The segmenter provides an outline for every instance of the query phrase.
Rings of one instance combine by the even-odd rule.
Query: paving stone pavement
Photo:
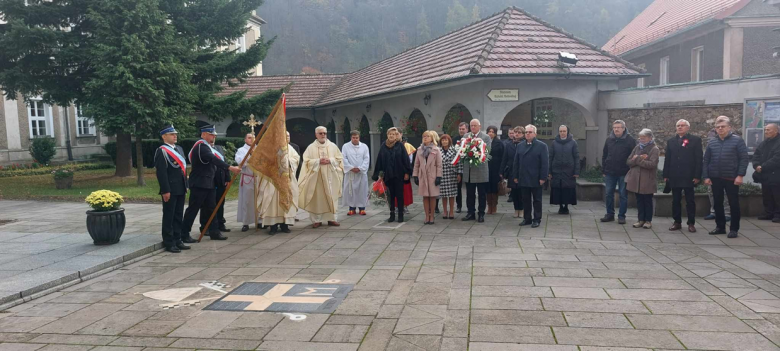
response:
[[[228,203],[229,240],[221,242],[204,241],[182,254],[161,253],[15,307],[0,312],[0,350],[388,350],[591,350],[775,350],[780,344],[780,224],[744,219],[739,239],[707,235],[714,222],[700,220],[697,233],[669,232],[670,218],[656,218],[653,230],[597,221],[604,211],[601,203],[580,203],[567,215],[546,212],[541,228],[519,227],[508,204],[502,201],[499,214],[487,216],[484,223],[437,219],[435,225],[424,225],[419,204],[412,205],[410,221],[401,225],[385,223],[386,209],[369,209],[368,216],[341,217],[341,226],[312,229],[304,219],[288,234],[269,236],[263,231],[242,233],[234,222],[235,202]],[[332,314],[310,314],[302,321],[280,313],[215,311],[203,309],[224,293],[201,285],[215,280],[227,285],[223,291],[231,291],[244,282],[355,284],[353,289]],[[83,204],[19,202],[0,201],[3,219],[18,220],[0,227],[0,238],[14,236],[7,233],[83,233]],[[159,205],[127,205],[127,233],[156,238],[159,234]],[[147,297],[144,293],[177,289],[183,297],[164,300]],[[7,268],[20,258],[4,252],[0,263]],[[35,242],[33,247],[43,249],[54,237]]]

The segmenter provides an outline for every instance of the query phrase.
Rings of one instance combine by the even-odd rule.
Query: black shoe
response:
[[[187,237],[183,237],[182,240],[183,243],[195,243],[198,241],[189,236],[185,236]]]
[[[462,221],[467,221],[474,220],[476,219],[475,215],[470,213],[471,214],[467,214],[463,219],[462,217]]]
[[[626,224],[626,219],[624,218],[620,218],[619,216],[618,220],[618,224]]]
[[[459,207],[458,207],[455,212],[458,213],[462,213],[462,209]]]
[[[222,232],[230,232],[231,230],[227,228],[223,225],[219,227],[219,230]]]
[[[241,231],[244,232],[245,232],[249,230],[249,226],[247,225],[243,225]]]
[[[711,235],[726,234],[726,232],[724,228],[716,228],[708,233]]]
[[[566,215],[570,214],[568,207],[564,207],[561,211],[560,213],[564,215]]]
[[[610,215],[608,214],[599,220],[602,222],[613,222],[615,220],[614,215]]]
[[[403,212],[399,212],[397,218],[397,222],[399,223],[403,223],[404,221],[404,214]]]
[[[278,226],[276,225],[274,225],[270,227],[269,232],[270,235],[275,235],[278,231]]]
[[[774,223],[780,223],[780,217],[776,217],[771,221]]]
[[[518,225],[520,226],[524,226],[531,225],[532,223],[532,221],[524,220]]]
[[[727,236],[729,238],[737,238],[738,236],[738,232],[733,230],[729,232]]]
[[[483,223],[484,221],[484,215],[479,215],[477,221],[479,223]]]
[[[176,247],[180,250],[187,250],[191,249],[191,247],[184,244],[184,243],[180,241],[175,243],[175,247]]]
[[[761,215],[756,218],[759,220],[773,220],[774,216],[772,215]]]
[[[281,224],[280,227],[281,228],[280,230],[284,233],[291,233],[291,230],[290,230],[288,225],[286,224]]]
[[[166,246],[164,250],[172,253],[181,253],[181,251],[177,246],[173,245],[169,246]]]
[[[438,207],[436,208],[435,209],[435,213],[438,214],[440,213],[440,211]]]
[[[540,221],[533,221],[531,226],[532,228],[536,228],[540,226]]]
[[[393,212],[391,212],[389,219],[386,221],[389,223],[395,222],[395,213]]]
[[[559,209],[557,213],[559,214],[563,214],[563,207],[559,207]]]
[[[210,237],[211,240],[226,240],[229,238],[225,236],[224,236],[220,233],[216,233],[218,234],[211,234]]]

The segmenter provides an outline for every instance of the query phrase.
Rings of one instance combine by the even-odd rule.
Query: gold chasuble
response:
[[[337,202],[341,196],[343,176],[343,157],[338,147],[327,139],[324,144],[316,140],[309,145],[303,155],[303,163],[299,181],[299,207],[310,213],[313,221],[335,221],[335,214],[337,210]],[[330,159],[330,164],[320,165],[320,158]]]
[[[283,209],[282,213],[289,211],[293,201],[293,192],[291,188],[295,184],[291,182],[291,173],[286,132],[286,114],[285,109],[286,99],[283,95],[266,121],[266,130],[256,144],[256,148],[248,162],[256,174],[272,184],[278,194],[278,205]]]

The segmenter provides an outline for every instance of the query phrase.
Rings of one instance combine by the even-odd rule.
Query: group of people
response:
[[[558,214],[569,214],[568,205],[577,205],[576,180],[581,172],[578,145],[567,126],[562,125],[550,147],[538,138],[535,125],[511,128],[508,140],[499,140],[496,126],[489,126],[484,133],[479,120],[473,119],[469,124],[461,123],[456,137],[429,130],[422,133],[422,144],[416,148],[406,142],[397,128],[388,128],[386,141],[380,146],[372,180],[382,180],[386,188],[390,215],[387,222],[403,222],[406,208],[412,201],[411,181],[417,185],[417,194],[422,197],[426,225],[433,225],[440,201],[443,206],[443,219],[454,219],[454,213],[462,212],[462,183],[466,184],[467,213],[461,220],[483,222],[485,214],[497,213],[499,193],[507,192],[521,226],[539,227],[542,221],[542,187],[550,186],[550,203],[559,206]],[[197,242],[189,234],[198,211],[202,230],[230,181],[230,173],[240,172],[238,218],[245,232],[251,223],[270,227],[270,233],[289,232],[299,208],[308,212],[314,228],[340,225],[337,219],[338,202],[348,207],[347,215],[365,215],[369,196],[368,173],[371,156],[358,131],[351,131],[350,140],[340,149],[328,139],[326,127],[316,127],[316,139],[301,155],[298,147],[290,142],[288,132],[286,165],[292,190],[292,206],[282,209],[279,193],[271,180],[255,172],[246,164],[240,169],[225,162],[224,152],[214,144],[217,134],[213,125],[201,127],[201,136],[186,157],[177,142],[177,131],[170,125],[160,131],[163,143],[155,153],[155,163],[163,205],[162,235],[166,251],[177,252],[191,248],[184,244]],[[709,234],[726,234],[726,223],[730,221],[728,238],[737,238],[740,223],[739,186],[743,183],[750,160],[744,140],[732,132],[730,118],[721,115],[716,120],[705,150],[701,138],[689,133],[690,123],[682,118],[676,124],[677,135],[666,142],[663,176],[668,191],[673,193],[673,223],[669,231],[682,229],[681,202],[685,194],[688,232],[696,232],[694,187],[701,182],[708,185],[714,217],[717,226]],[[603,148],[602,166],[606,189],[606,214],[600,222],[615,221],[614,189],[619,191],[618,223],[625,224],[629,190],[636,195],[638,218],[633,227],[651,229],[654,211],[653,196],[657,191],[657,174],[660,152],[650,128],[641,130],[636,141],[628,132],[624,121],[616,120]],[[778,124],[767,124],[764,139],[753,156],[754,180],[762,184],[765,212],[759,219],[780,222],[780,142]],[[454,162],[465,139],[481,138],[489,156],[484,163]],[[227,240],[223,211],[221,207],[207,230],[211,240]],[[247,134],[244,146],[236,151],[235,161],[240,164],[254,143],[254,134]],[[185,194],[190,189],[189,207],[184,211]],[[728,199],[730,217],[725,212],[724,197]],[[186,169],[189,162],[192,170],[188,178]],[[296,176],[300,164],[300,179]]]

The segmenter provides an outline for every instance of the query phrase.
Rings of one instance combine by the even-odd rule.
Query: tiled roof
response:
[[[343,76],[342,74],[323,74],[319,75],[296,75],[274,76],[255,76],[247,78],[245,82],[237,86],[231,87],[227,87],[220,93],[226,95],[236,91],[247,90],[247,97],[259,95],[271,89],[280,89],[285,87],[291,83],[293,83],[286,95],[288,108],[305,108],[314,106],[330,88],[334,86]]]
[[[294,104],[299,107],[306,103],[308,107],[322,106],[419,87],[460,78],[508,75],[584,75],[625,77],[641,74],[640,69],[625,61],[601,50],[515,7],[512,7],[480,21],[352,73],[332,76],[297,76],[253,77],[246,83],[231,89],[240,90],[249,84],[249,96],[260,93],[263,86],[267,89],[283,87],[292,80],[297,80],[291,89],[313,94],[305,97],[301,96]],[[563,51],[575,54],[579,61],[575,67],[563,67],[558,62],[558,54]],[[317,87],[300,87],[311,84]],[[291,103],[294,96],[288,96]],[[325,86],[329,81],[332,87]]]
[[[615,55],[620,55],[688,28],[714,18],[720,18],[725,14],[731,14],[738,8],[740,8],[749,2],[749,0],[656,0],[635,18],[601,48]]]

